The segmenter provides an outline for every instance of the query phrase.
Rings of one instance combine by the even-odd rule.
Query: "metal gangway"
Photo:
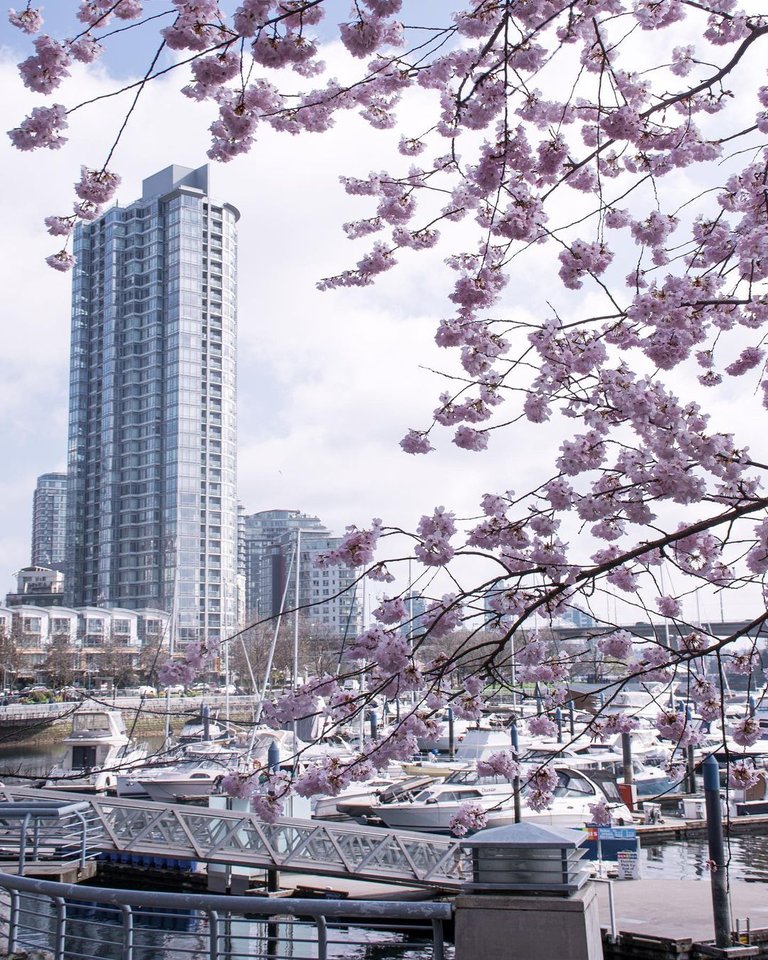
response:
[[[266,823],[250,812],[117,798],[8,786],[0,789],[0,800],[25,804],[44,801],[78,802],[90,804],[88,819],[98,829],[88,837],[91,851],[121,853],[292,872],[352,878],[456,891],[471,878],[471,864],[467,853],[456,839],[425,834],[283,817],[274,824]]]

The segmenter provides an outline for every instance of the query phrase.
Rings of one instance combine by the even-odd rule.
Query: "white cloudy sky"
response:
[[[279,507],[297,508],[319,516],[337,533],[348,523],[367,524],[374,515],[407,527],[439,502],[474,513],[480,490],[510,487],[509,464],[493,464],[443,443],[444,457],[408,458],[397,443],[408,427],[426,425],[442,381],[419,368],[448,362],[432,341],[437,319],[447,314],[446,296],[451,278],[435,255],[414,255],[375,289],[319,293],[315,281],[353,265],[365,248],[345,239],[340,223],[367,215],[365,201],[347,197],[339,183],[339,173],[362,176],[385,165],[392,137],[346,117],[331,135],[294,139],[265,133],[250,155],[212,169],[213,193],[240,208],[239,366],[240,436],[239,495],[248,512]],[[66,468],[70,278],[46,267],[43,258],[59,246],[41,227],[46,214],[66,212],[81,162],[99,167],[109,135],[120,124],[116,103],[110,100],[73,115],[67,147],[55,152],[18,153],[0,138],[4,182],[0,220],[4,256],[0,262],[4,359],[0,393],[0,446],[4,468],[0,476],[0,592],[11,585],[13,572],[29,561],[32,492],[39,473]],[[124,179],[117,199],[128,203],[140,195],[142,178],[173,162],[193,167],[205,162],[211,109],[178,96],[176,79],[152,86],[131,121],[130,137],[112,163]],[[15,70],[25,40],[4,24],[0,52],[0,130],[8,130],[42,100],[23,89]],[[67,105],[115,88],[113,80],[101,65],[95,70],[76,69],[61,94]],[[490,471],[499,479],[493,484],[479,479]]]
[[[364,248],[346,241],[339,224],[368,215],[366,200],[346,197],[337,179],[340,173],[361,176],[387,165],[393,137],[346,117],[330,135],[294,138],[264,133],[251,154],[213,169],[213,193],[240,208],[239,496],[248,511],[293,507],[321,517],[337,533],[348,523],[367,524],[374,515],[406,528],[439,503],[469,516],[486,490],[523,489],[541,448],[553,439],[551,430],[494,437],[493,452],[482,457],[456,449],[442,436],[439,456],[408,458],[397,445],[406,428],[426,426],[442,381],[420,367],[451,369],[451,360],[432,341],[437,320],[449,314],[446,297],[453,274],[440,267],[440,254],[412,255],[373,289],[319,293],[315,281],[352,265]],[[81,163],[101,167],[106,145],[119,125],[121,101],[110,100],[73,114],[68,146],[58,152],[17,153],[1,135],[3,190],[0,205],[3,365],[0,393],[0,594],[12,585],[12,573],[29,561],[32,491],[38,474],[66,468],[66,451],[70,280],[46,267],[43,258],[57,247],[41,226],[46,214],[66,212]],[[124,178],[118,198],[127,204],[140,195],[142,178],[172,163],[195,167],[205,162],[211,110],[177,95],[178,81],[170,78],[151,86],[131,122],[129,137],[112,164]],[[23,89],[14,69],[23,51],[24,39],[5,24],[0,27],[0,131],[10,129],[41,100]],[[537,256],[504,295],[510,317],[539,309],[532,294],[551,293],[550,276]],[[131,69],[119,59],[87,72],[78,68],[61,92],[68,105],[115,88],[109,69],[124,77]],[[404,119],[420,127],[422,102],[409,104]],[[737,394],[721,407],[720,420],[727,426]]]

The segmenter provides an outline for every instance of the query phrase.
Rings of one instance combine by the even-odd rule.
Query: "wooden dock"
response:
[[[662,818],[662,823],[637,825],[637,831],[642,846],[647,846],[657,841],[682,840],[706,836],[707,824],[705,819],[687,820],[674,816],[667,815]],[[768,815],[749,815],[729,818],[723,821],[725,835],[741,835],[753,833],[768,834]]]

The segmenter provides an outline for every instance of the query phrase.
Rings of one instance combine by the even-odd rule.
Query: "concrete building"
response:
[[[32,541],[31,546],[31,566],[63,571],[65,559],[65,538],[66,514],[67,475],[63,473],[47,473],[39,476],[33,498]]]
[[[210,195],[208,166],[194,170],[173,165],[144,180],[142,198],[125,207],[114,206],[95,221],[78,225],[73,241],[77,264],[73,273],[65,602],[72,607],[117,607],[174,611],[175,644],[230,635],[237,622],[236,373],[236,227],[238,210]]]
[[[340,538],[334,537],[318,518],[293,510],[270,510],[244,516],[244,541],[247,619],[253,622],[276,617],[281,609],[293,609],[296,605],[296,549],[299,544],[299,585],[298,604],[302,609],[302,616],[311,634],[327,636],[354,636],[362,627],[362,591],[351,586],[359,574],[357,570],[344,566],[321,568],[315,562],[318,555],[338,546]]]
[[[33,603],[39,606],[62,606],[64,601],[64,574],[57,570],[38,566],[29,566],[21,569],[17,574],[17,591],[6,595],[6,605],[11,606],[27,603]]]
[[[26,603],[15,607],[0,607],[0,629],[7,645],[4,655],[3,671],[20,682],[44,682],[57,656],[60,666],[63,659],[74,678],[88,686],[98,677],[112,677],[127,670],[139,672],[151,661],[159,647],[168,648],[169,615],[161,611],[149,609],[137,611],[124,608],[90,607],[75,609],[63,607],[49,608]]]

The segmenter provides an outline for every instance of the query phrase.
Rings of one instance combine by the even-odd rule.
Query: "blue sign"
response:
[[[583,846],[587,860],[600,858],[608,861],[617,860],[619,852],[639,851],[639,840],[636,829],[632,827],[611,827],[588,824],[584,829],[588,838]],[[600,849],[598,852],[598,833],[599,831]]]

